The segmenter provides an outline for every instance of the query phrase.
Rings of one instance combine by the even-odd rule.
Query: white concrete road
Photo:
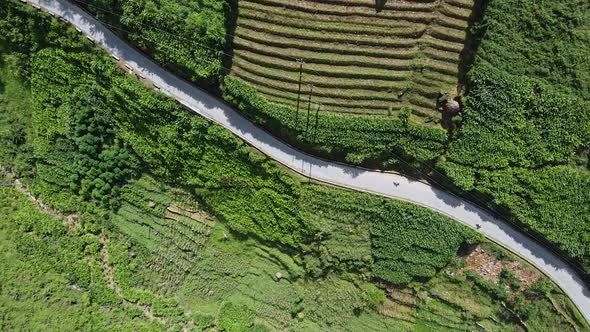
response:
[[[163,93],[177,100],[190,110],[226,128],[273,159],[299,173],[317,180],[361,191],[412,202],[439,212],[475,229],[477,224],[482,225],[479,231],[489,238],[502,245],[536,266],[557,283],[578,307],[587,320],[590,321],[590,290],[569,265],[549,250],[521,233],[505,222],[497,219],[485,211],[453,195],[432,187],[422,182],[412,180],[400,175],[360,169],[318,159],[303,153],[285,144],[251,123],[231,107],[205,92],[191,85],[162,68],[119,38],[106,27],[73,3],[66,0],[28,0],[29,3],[62,18],[74,26],[112,55],[129,65],[135,72],[144,76],[155,83]]]

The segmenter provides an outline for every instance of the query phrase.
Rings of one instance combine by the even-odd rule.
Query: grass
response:
[[[184,310],[205,321],[211,326],[222,327],[231,322],[251,328],[264,328],[272,330],[310,331],[323,330],[356,331],[362,326],[376,331],[399,330],[451,331],[477,328],[484,325],[488,330],[519,331],[508,314],[499,303],[459,273],[462,258],[457,258],[427,283],[412,283],[409,288],[394,289],[391,297],[374,311],[367,306],[365,289],[367,282],[349,274],[331,273],[319,278],[309,278],[301,265],[307,258],[285,253],[254,240],[232,232],[222,223],[217,221],[206,244],[200,253],[200,257],[178,284],[158,282],[166,272],[154,270],[153,264],[133,264],[134,270],[129,271],[129,275],[141,275],[136,284],[158,294],[173,294]],[[322,234],[331,234],[321,243],[332,256],[341,258],[343,264],[349,256],[354,261],[371,254],[367,225],[358,221],[354,208],[344,204],[339,207],[343,214],[336,215],[318,206],[317,222],[325,225]],[[566,317],[558,312],[549,310],[544,323],[534,323],[541,329],[559,326],[561,331],[571,330],[574,323],[580,331],[589,329],[567,300],[562,311],[571,313]],[[238,319],[229,319],[236,306],[245,314]],[[535,305],[545,307],[550,304],[547,297],[536,299]],[[566,299],[554,288],[551,296],[562,301]],[[145,239],[133,243],[132,248],[141,247]],[[154,180],[145,177],[131,186]],[[281,272],[283,277],[279,282],[275,277],[275,272]],[[510,254],[504,253],[504,260],[514,259]],[[122,229],[124,237],[135,235]],[[450,271],[456,273],[452,278],[446,274]],[[306,196],[301,196],[302,201],[310,201]],[[143,214],[151,214],[150,210],[144,209]],[[501,250],[490,243],[488,247]],[[172,188],[163,188],[167,193]],[[151,260],[158,256],[152,253]]]
[[[111,104],[100,105],[119,119],[113,127],[118,136],[132,147],[138,158],[134,176],[123,183],[116,196],[118,204],[87,209],[85,204],[92,205],[90,198],[80,198],[61,178],[67,175],[67,151],[58,150],[33,165],[47,165],[32,183],[34,192],[82,215],[81,227],[67,235],[59,222],[25,213],[13,220],[18,226],[12,237],[25,239],[24,254],[44,252],[52,240],[65,240],[48,249],[65,253],[34,262],[53,264],[69,281],[86,287],[90,293],[97,293],[98,304],[122,303],[132,308],[129,315],[139,321],[147,321],[142,308],[147,308],[171,331],[193,325],[244,329],[345,330],[369,326],[374,330],[474,328],[479,318],[432,293],[422,269],[411,271],[418,277],[408,283],[412,305],[405,308],[403,320],[380,314],[385,287],[373,272],[374,260],[414,260],[421,267],[425,256],[439,251],[451,258],[461,241],[452,243],[429,241],[418,246],[426,251],[416,256],[411,246],[397,248],[385,240],[395,227],[411,230],[411,234],[399,232],[398,242],[406,244],[404,237],[421,241],[440,232],[462,234],[465,230],[450,220],[409,204],[308,183],[292,176],[220,128],[183,112],[179,105],[154,93],[144,91],[140,84],[114,70],[115,65],[88,49],[78,54],[46,50],[35,53],[36,72],[31,85],[20,84],[21,89],[31,89],[35,115],[42,120],[33,124],[35,130],[55,129],[60,122],[50,116],[56,113],[52,103],[42,103],[44,94],[50,94],[57,105],[71,102],[69,91],[79,88],[79,77],[60,75],[74,72],[101,85],[105,90],[95,90],[96,101],[107,97]],[[469,279],[445,279],[447,270],[458,270],[459,264],[444,265],[440,254],[436,267],[428,270],[439,283],[464,283],[461,288],[470,287],[489,307],[488,311],[505,313],[494,297]],[[530,303],[522,302],[519,309],[533,319],[540,317]],[[544,321],[562,323],[561,312],[547,311]],[[46,148],[52,141],[40,139],[25,143]],[[499,326],[514,327],[510,318],[499,316]],[[102,70],[88,70],[86,59]],[[405,227],[403,222],[415,221],[416,229]],[[14,127],[29,128],[23,118]],[[543,292],[554,292],[544,285]],[[430,225],[428,233],[423,230],[424,225]],[[450,292],[451,298],[463,295]],[[61,136],[72,135],[62,130]],[[29,241],[37,236],[42,241]],[[8,112],[20,111],[9,107]],[[386,245],[398,250],[387,250]]]
[[[0,329],[5,331],[14,330],[70,331],[83,330],[106,331],[113,329],[122,330],[154,331],[163,328],[156,323],[136,318],[142,314],[132,307],[124,306],[102,278],[97,253],[91,249],[86,237],[79,235],[64,234],[62,221],[37,210],[36,206],[15,189],[3,186],[0,190],[0,205],[2,210],[0,220],[0,284]]]

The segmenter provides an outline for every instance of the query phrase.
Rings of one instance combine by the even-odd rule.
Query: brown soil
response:
[[[521,283],[520,291],[521,291],[527,288],[541,277],[541,273],[525,268],[519,261],[500,261],[489,254],[479,245],[469,252],[466,257],[467,265],[463,270],[474,270],[479,275],[485,279],[498,284],[499,275],[503,269],[507,269],[513,271],[516,277]]]
[[[176,205],[172,205],[168,207],[167,206],[166,217],[170,219],[177,220],[178,216],[184,216],[194,220],[203,224],[210,227],[214,227],[214,220],[200,211],[182,207]]]

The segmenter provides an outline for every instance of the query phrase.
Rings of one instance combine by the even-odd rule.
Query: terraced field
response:
[[[306,109],[313,84],[312,103],[321,105],[321,109],[335,112],[380,115],[388,115],[408,105],[415,115],[431,120],[441,117],[436,110],[437,98],[442,94],[456,95],[459,84],[459,69],[469,18],[472,12],[473,0],[445,0],[387,1],[378,8],[373,0],[297,0],[241,0],[234,42],[234,58],[231,70],[232,75],[252,85],[270,101],[296,108],[300,81],[298,59],[303,60],[301,82],[300,109]]]

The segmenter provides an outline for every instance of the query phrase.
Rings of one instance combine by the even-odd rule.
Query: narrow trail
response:
[[[151,306],[132,302],[128,301],[124,296],[121,289],[117,284],[114,279],[113,272],[113,266],[109,263],[108,242],[109,241],[107,235],[102,231],[97,237],[101,246],[100,255],[100,259],[103,275],[108,285],[123,302],[126,305],[130,305],[135,306],[141,309],[145,316],[151,320],[156,320],[163,325],[167,325],[167,321],[161,317],[157,317],[153,314]]]
[[[116,283],[113,276],[113,266],[109,263],[108,246],[108,237],[103,231],[98,235],[87,233],[98,239],[101,245],[100,256],[100,261],[103,275],[108,285],[122,301],[126,305],[135,306],[141,309],[145,316],[151,320],[157,319],[161,324],[166,325],[167,321],[159,317],[154,316],[150,306],[131,302],[125,299],[120,288]],[[53,217],[60,219],[66,226],[66,232],[68,233],[77,227],[80,227],[79,216],[76,214],[64,214],[57,210],[50,207],[41,200],[33,195],[16,175],[7,168],[0,165],[0,173],[3,173],[11,182],[14,188],[36,205],[38,209],[49,214]]]
[[[68,232],[77,227],[80,226],[79,220],[79,216],[76,214],[64,214],[59,211],[52,208],[46,204],[41,200],[33,195],[26,187],[18,178],[15,173],[11,171],[7,168],[1,165],[0,166],[0,172],[4,174],[12,183],[14,188],[21,193],[37,206],[41,210],[47,213],[52,216],[60,219],[66,224]]]

